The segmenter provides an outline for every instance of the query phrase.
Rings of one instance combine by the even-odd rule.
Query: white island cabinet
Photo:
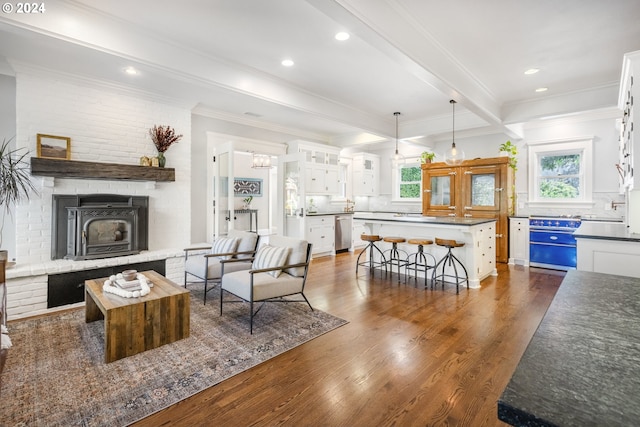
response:
[[[489,276],[497,276],[495,243],[496,235],[496,219],[485,219],[442,217],[408,216],[380,213],[357,213],[353,216],[355,221],[364,221],[366,233],[386,236],[403,237],[407,239],[414,238],[427,238],[435,241],[435,238],[450,239],[465,243],[464,247],[456,248],[452,252],[464,263],[469,275],[469,288],[480,288],[480,281]],[[437,246],[433,244],[424,248],[425,252],[431,252],[438,261],[446,254],[446,248]],[[409,253],[415,252],[418,246],[399,243],[398,247]],[[390,248],[391,244],[383,242],[377,242],[380,249],[384,251]]]

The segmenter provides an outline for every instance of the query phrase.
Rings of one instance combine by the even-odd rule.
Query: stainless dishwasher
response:
[[[351,245],[352,225],[352,215],[344,214],[346,215],[335,215],[335,249],[336,253],[340,251],[348,251]]]

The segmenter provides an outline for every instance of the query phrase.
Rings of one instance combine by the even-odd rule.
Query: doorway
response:
[[[278,156],[286,153],[286,145],[210,133],[208,137],[208,157],[212,160],[207,167],[207,241],[212,242],[216,237],[226,235],[229,229],[254,231],[261,235],[274,234],[278,232],[277,171]],[[270,155],[272,167],[253,168],[253,154]]]

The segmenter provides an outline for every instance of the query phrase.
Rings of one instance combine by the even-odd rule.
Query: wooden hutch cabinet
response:
[[[459,165],[453,166],[442,163],[422,164],[422,186],[423,190],[422,205],[422,214],[426,216],[444,216],[474,218],[496,218],[496,261],[506,263],[508,259],[509,240],[508,235],[508,214],[513,211],[511,194],[513,185],[513,170],[508,165],[508,157],[498,157],[464,161]]]

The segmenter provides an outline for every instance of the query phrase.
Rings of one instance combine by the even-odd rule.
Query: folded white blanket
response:
[[[3,334],[0,335],[1,338],[0,343],[0,349],[7,349],[11,347],[12,345],[11,341],[8,335],[7,335],[3,333]]]

